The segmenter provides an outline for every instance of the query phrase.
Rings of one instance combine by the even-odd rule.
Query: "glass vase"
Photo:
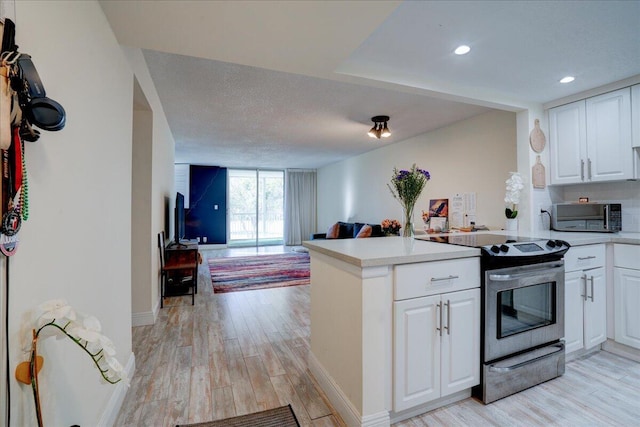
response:
[[[412,222],[414,206],[413,205],[409,206],[404,206],[404,221],[402,231],[402,237],[414,237],[414,233],[413,222]]]

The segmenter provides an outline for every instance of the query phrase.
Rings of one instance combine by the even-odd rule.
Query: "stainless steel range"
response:
[[[564,265],[563,256],[571,246],[562,240],[545,240],[478,233],[429,238],[430,241],[480,248],[482,255],[481,261],[482,283],[482,307],[481,384],[474,389],[474,395],[487,404],[563,374],[565,361],[564,343],[561,339],[564,335]]]

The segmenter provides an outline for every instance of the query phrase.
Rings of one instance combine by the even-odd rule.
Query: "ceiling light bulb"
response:
[[[560,80],[560,83],[569,83],[574,81],[575,79],[575,77],[571,76],[566,76]]]
[[[454,53],[458,55],[462,55],[466,54],[471,50],[469,46],[465,45],[459,45],[454,51]]]
[[[384,125],[383,130],[382,128],[381,136],[385,138],[389,137],[391,134],[391,133],[387,125],[387,122],[385,122]]]
[[[389,116],[383,115],[379,116],[375,116],[371,118],[374,124],[374,125],[367,134],[371,137],[379,139],[382,137],[387,137],[391,135],[391,134],[386,123],[390,120]]]

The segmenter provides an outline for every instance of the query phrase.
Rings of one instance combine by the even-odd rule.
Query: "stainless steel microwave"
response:
[[[614,232],[621,231],[622,220],[621,209],[621,204],[615,203],[561,203],[552,205],[552,229],[559,231],[609,232]]]

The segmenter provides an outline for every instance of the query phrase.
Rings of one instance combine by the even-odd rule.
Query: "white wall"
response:
[[[136,228],[134,237],[138,248],[133,258],[134,273],[138,279],[132,283],[133,322],[134,326],[154,323],[158,313],[160,296],[158,275],[159,267],[159,258],[157,244],[157,233],[163,230],[170,232],[164,226],[171,223],[171,218],[167,218],[173,211],[175,201],[174,176],[174,162],[175,142],[170,130],[158,95],[148,70],[142,51],[136,48],[121,47],[133,70],[141,92],[138,96],[146,101],[145,105],[137,106],[135,128],[140,127],[144,130],[139,141],[145,154],[133,164],[145,171],[140,186],[140,194],[134,193],[134,203],[139,203],[141,199],[147,206],[133,212],[133,221]],[[136,265],[141,271],[135,272]]]
[[[415,207],[414,220],[416,227],[422,227],[421,210],[426,210],[430,199],[449,198],[457,193],[477,192],[477,224],[497,228],[504,227],[504,205],[505,183],[510,171],[516,171],[516,114],[510,112],[492,111],[452,125],[318,169],[318,232],[323,232],[336,221],[356,221],[379,223],[386,218],[402,219],[402,207],[392,196],[387,186],[391,179],[393,168],[406,169],[414,163],[432,175]]]
[[[136,79],[135,84],[134,97],[143,98],[135,103],[133,114],[133,127],[132,192],[134,196],[132,202],[132,287],[131,292],[133,321],[135,325],[136,313],[152,312],[152,291],[153,287],[150,250],[151,220],[151,213],[152,205],[151,201],[152,169],[153,114],[148,105],[143,95]],[[150,320],[155,320],[152,315]],[[145,105],[141,105],[143,100]]]
[[[11,369],[28,358],[27,349],[35,307],[45,300],[63,297],[77,310],[95,315],[101,321],[103,333],[114,341],[119,361],[124,365],[131,359],[131,235],[132,73],[98,3],[93,1],[17,1],[16,6],[17,42],[22,52],[31,54],[49,96],[62,104],[68,113],[66,127],[60,132],[43,132],[39,142],[26,144],[26,159],[29,179],[30,217],[20,230],[20,246],[16,255],[11,258],[10,275],[9,351]],[[50,338],[40,341],[39,350],[46,360],[40,378],[44,423],[51,426],[98,425],[118,387],[104,383],[89,357],[68,340]],[[35,425],[31,388],[16,382],[11,375],[11,426]]]

